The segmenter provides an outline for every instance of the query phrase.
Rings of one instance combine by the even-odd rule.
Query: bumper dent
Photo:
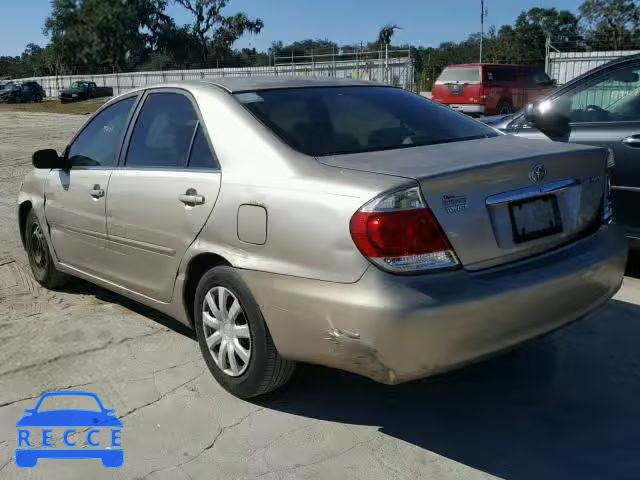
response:
[[[342,369],[359,373],[375,380],[381,383],[390,384],[395,384],[397,380],[395,372],[384,363],[375,347],[370,343],[361,339],[359,334],[346,331],[342,331],[336,328],[332,328],[327,331],[325,339],[332,343],[331,352],[344,363]]]
[[[370,267],[357,283],[342,284],[248,271],[240,271],[258,302],[279,352],[288,359],[320,364],[361,374],[382,383],[394,384],[443,372],[483,358],[559,328],[586,315],[609,300],[621,286],[627,255],[627,245],[619,226],[604,226],[595,234],[563,248],[534,258],[480,272],[456,271],[431,275],[397,276]]]

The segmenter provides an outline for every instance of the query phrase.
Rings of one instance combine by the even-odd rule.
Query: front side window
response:
[[[119,150],[129,114],[135,102],[136,97],[129,97],[107,107],[91,120],[71,145],[68,152],[68,158],[72,166],[95,166],[110,167],[115,165],[117,161],[117,154]]]
[[[177,93],[153,93],[148,96],[137,119],[130,142],[126,159],[126,166],[133,167],[150,167],[171,168],[182,167],[186,165],[194,132],[198,122],[198,117],[190,100],[184,95]]]
[[[493,129],[444,107],[402,89],[387,87],[315,87],[257,91],[236,94],[236,99],[256,117],[291,147],[308,155],[322,156],[404,148],[489,137],[497,135]]]
[[[640,121],[640,65],[635,65],[609,72],[591,82],[581,85],[562,94],[553,101],[552,106],[557,112],[567,116],[572,123],[606,122],[611,121]]]

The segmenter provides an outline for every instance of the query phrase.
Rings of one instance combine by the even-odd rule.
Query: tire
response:
[[[50,252],[50,248],[45,237],[38,219],[34,211],[30,210],[26,218],[24,235],[25,241],[25,247],[31,269],[34,277],[40,285],[48,289],[52,289],[63,285],[69,279],[66,275],[58,271],[55,267]]]
[[[196,290],[194,308],[194,319],[197,338],[204,359],[210,371],[221,386],[238,398],[249,398],[265,394],[277,389],[289,381],[295,368],[295,362],[283,359],[279,354],[274,344],[259,307],[249,289],[235,270],[227,265],[211,268],[200,280]],[[233,345],[233,352],[220,355],[220,351],[226,343]],[[232,311],[236,309],[236,301],[241,309],[234,320],[230,320]],[[215,336],[216,340],[209,349],[207,339]],[[221,313],[221,307],[225,312]]]
[[[496,110],[498,115],[506,115],[510,114],[514,112],[514,108],[512,102],[508,100],[501,100],[497,105]]]

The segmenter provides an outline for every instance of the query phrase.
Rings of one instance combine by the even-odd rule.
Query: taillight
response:
[[[353,215],[350,224],[351,235],[355,244],[364,256],[383,269],[398,273],[413,273],[430,270],[457,267],[459,263],[451,245],[431,211],[422,199],[418,186],[382,194],[365,205]]]
[[[489,88],[486,87],[482,87],[481,89],[481,93],[480,98],[481,102],[483,102],[487,100],[489,96],[489,92],[490,94]]]

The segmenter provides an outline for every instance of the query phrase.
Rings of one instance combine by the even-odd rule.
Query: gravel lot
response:
[[[0,123],[0,478],[69,478],[230,479],[234,478],[439,479],[637,479],[640,474],[640,281],[628,276],[616,299],[584,321],[508,355],[457,373],[396,387],[386,387],[349,374],[308,366],[300,367],[290,387],[274,396],[251,402],[237,400],[218,387],[206,369],[190,332],[173,320],[80,280],[63,291],[46,292],[33,281],[20,243],[15,216],[15,198],[23,174],[30,168],[30,154],[37,148],[62,147],[87,117],[2,111]],[[75,389],[96,392],[124,423],[122,438],[126,461],[121,469],[104,469],[98,460],[41,460],[34,469],[19,469],[12,460],[17,443],[16,422],[44,391]]]

